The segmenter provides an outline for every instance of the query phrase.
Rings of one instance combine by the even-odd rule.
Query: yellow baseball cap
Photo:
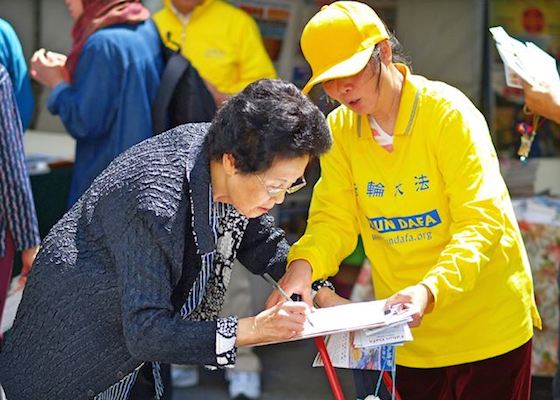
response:
[[[366,4],[355,1],[338,1],[329,5],[323,6],[319,12],[312,17],[303,30],[300,42],[304,57],[310,65],[312,70],[312,76],[303,89],[303,93],[308,93],[316,84],[333,79],[355,75],[365,67],[377,43],[389,38],[384,24],[375,12]]]

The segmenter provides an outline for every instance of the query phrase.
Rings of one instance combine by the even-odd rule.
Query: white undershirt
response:
[[[393,147],[394,137],[381,128],[381,127],[377,122],[373,116],[369,115],[368,118],[374,140],[382,147],[389,152],[393,152]]]

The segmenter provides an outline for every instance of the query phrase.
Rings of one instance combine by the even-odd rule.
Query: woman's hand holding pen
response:
[[[254,317],[243,318],[238,321],[238,328],[236,346],[243,346],[266,342],[283,341],[292,338],[303,331],[307,313],[309,312],[309,306],[302,302],[285,301],[263,311]]]
[[[310,264],[304,260],[296,260],[291,262],[286,272],[279,282],[280,287],[285,291],[287,295],[297,294],[301,296],[303,302],[307,303],[311,308],[312,304],[311,292],[312,274],[312,269]],[[282,295],[277,291],[273,291],[266,302],[266,308],[269,308],[277,304],[285,301]]]

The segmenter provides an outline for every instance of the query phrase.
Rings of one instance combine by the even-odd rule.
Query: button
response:
[[[87,391],[87,394],[89,398],[93,398],[95,396],[95,392],[91,389]]]
[[[123,379],[125,375],[124,374],[122,371],[118,371],[116,375],[117,379],[121,380],[122,379]]]

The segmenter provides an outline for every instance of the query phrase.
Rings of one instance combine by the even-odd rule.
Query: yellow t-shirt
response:
[[[229,94],[235,94],[242,90],[249,84],[259,79],[276,77],[275,69],[264,47],[258,26],[252,18],[242,10],[221,0],[204,0],[202,4],[196,7],[185,22],[181,20],[171,6],[170,1],[166,0],[164,8],[156,13],[153,18],[157,26],[164,44],[173,49],[180,45],[182,54],[189,59],[201,76],[212,84],[221,92]]]
[[[394,152],[385,151],[373,138],[367,116],[356,114],[343,105],[332,112],[327,119],[334,138],[334,147],[321,160],[322,175],[314,190],[306,234],[290,249],[289,260],[306,259],[312,264],[314,280],[334,275],[341,260],[354,249],[358,232],[362,237],[366,253],[371,262],[376,297],[385,298],[408,286],[425,283],[436,297],[433,311],[425,315],[420,327],[413,329],[414,340],[397,350],[397,363],[405,366],[423,368],[448,366],[480,360],[503,354],[520,346],[533,336],[533,325],[540,327],[541,322],[535,305],[530,267],[506,187],[500,174],[498,161],[484,117],[461,92],[441,82],[434,82],[410,73],[405,66],[396,65],[405,77],[394,135]]]

